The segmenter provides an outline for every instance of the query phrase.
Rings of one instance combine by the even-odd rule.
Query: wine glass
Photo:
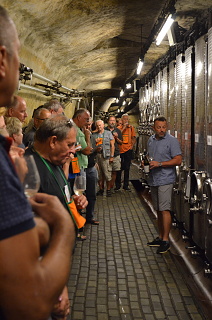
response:
[[[24,157],[26,164],[26,173],[23,182],[24,192],[27,198],[29,198],[36,194],[38,192],[40,185],[40,178],[38,170],[34,159],[32,155],[28,155],[30,156],[24,156]]]
[[[83,193],[86,189],[86,175],[85,171],[81,170],[79,175],[75,177],[74,185],[73,188],[75,195],[79,196],[83,194]]]

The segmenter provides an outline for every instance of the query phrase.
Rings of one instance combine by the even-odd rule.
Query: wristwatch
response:
[[[163,166],[162,165],[162,162],[159,162],[159,167]]]

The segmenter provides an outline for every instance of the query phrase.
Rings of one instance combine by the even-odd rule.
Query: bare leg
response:
[[[162,239],[163,239],[163,220],[162,213],[161,211],[157,211],[157,215],[158,221],[157,219],[158,228],[159,238]]]
[[[160,212],[161,220],[161,226],[160,226],[162,233],[162,237],[163,241],[168,241],[169,239],[169,235],[171,228],[172,221],[170,211],[166,210],[167,211],[162,211]]]
[[[106,182],[107,186],[107,190],[110,190],[111,186],[111,180]]]
[[[113,188],[115,183],[116,177],[116,171],[112,171],[112,178],[110,182],[111,183],[110,188]]]

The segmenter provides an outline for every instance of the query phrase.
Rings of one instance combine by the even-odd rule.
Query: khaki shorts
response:
[[[167,184],[169,185],[157,186],[152,186],[150,187],[151,191],[151,195],[154,209],[157,211],[171,211],[172,209],[172,205],[171,200],[172,202],[172,196],[173,184]]]
[[[105,177],[106,181],[110,181],[112,177],[112,168],[109,163],[109,159],[104,159],[102,155],[103,154],[98,154],[97,157],[97,163],[99,167],[99,180],[101,180],[103,175]]]
[[[110,164],[110,165],[112,169],[112,171],[117,171],[121,170],[121,159],[119,154],[118,156],[114,157],[113,163],[112,161]]]

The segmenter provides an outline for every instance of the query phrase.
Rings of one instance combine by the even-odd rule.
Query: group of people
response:
[[[0,205],[1,209],[0,218],[0,280],[1,286],[0,319],[48,319],[52,313],[52,319],[59,317],[65,317],[69,310],[69,301],[66,297],[66,283],[68,279],[75,240],[75,225],[69,214],[57,197],[43,193],[38,193],[28,200],[24,194],[21,182],[18,177],[14,163],[11,159],[10,150],[11,139],[0,135]],[[4,8],[0,5],[0,116],[2,116],[5,105],[10,107],[14,101],[14,93],[18,85],[19,73],[19,59],[18,54],[20,45],[15,25]],[[41,246],[45,248],[41,256]]]
[[[106,184],[106,195],[110,197],[113,189],[117,191],[121,188],[122,171],[124,171],[124,178],[123,189],[129,192],[129,173],[133,147],[136,140],[135,129],[129,123],[128,114],[123,115],[120,123],[116,127],[116,120],[114,116],[109,116],[107,128],[102,120],[96,121],[96,130],[91,130],[92,121],[89,111],[85,109],[78,109],[73,116],[73,120],[64,117],[64,107],[56,100],[47,103],[35,110],[30,126],[24,132],[24,142],[27,147],[25,153],[32,156],[35,160],[39,171],[41,180],[39,193],[27,199],[24,193],[20,177],[24,173],[17,170],[25,170],[23,160],[23,152],[18,151],[22,143],[21,134],[21,125],[27,116],[26,109],[26,104],[23,98],[14,95],[18,83],[19,71],[19,60],[18,53],[20,45],[15,25],[4,8],[0,5],[0,126],[5,135],[0,135],[0,257],[0,272],[1,294],[0,305],[0,319],[36,319],[66,319],[70,306],[66,284],[68,279],[78,226],[75,219],[76,212],[86,209],[86,223],[96,225],[100,224],[94,217],[94,210],[96,198],[97,174],[98,163],[100,194],[104,193],[104,184]],[[167,125],[165,117],[154,120],[155,135],[151,137],[148,143],[149,155],[154,158],[150,163],[149,183],[151,188],[154,205],[158,213],[158,221],[159,237],[148,243],[149,246],[159,246],[158,253],[166,252],[170,246],[168,237],[171,226],[170,212],[171,208],[171,193],[174,181],[174,166],[181,164],[181,152],[176,139],[167,133]],[[85,171],[87,184],[85,194],[74,195],[73,188],[74,177]],[[16,167],[14,159],[19,161],[23,166]],[[17,126],[17,132],[12,130]]]

